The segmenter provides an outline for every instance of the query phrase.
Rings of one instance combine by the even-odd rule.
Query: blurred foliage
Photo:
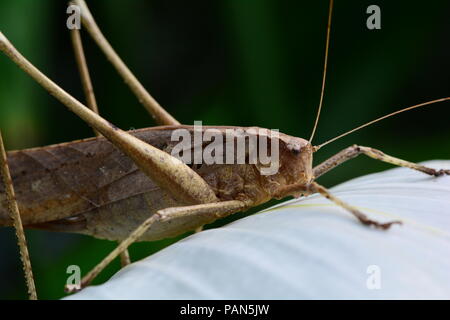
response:
[[[155,98],[183,123],[191,125],[195,119],[210,125],[256,126],[279,129],[288,134],[308,138],[311,131],[320,92],[325,42],[328,1],[237,1],[189,1],[99,0],[88,2],[98,23],[113,46]],[[323,112],[315,140],[316,144],[376,117],[413,104],[450,95],[449,1],[431,0],[419,5],[406,1],[376,1],[382,11],[382,30],[371,31],[366,28],[366,9],[373,1],[335,1],[327,84]],[[90,128],[63,107],[2,55],[0,59],[0,126],[9,149],[34,147],[92,136]],[[70,93],[84,101],[66,24],[66,2],[57,0],[9,0],[0,2],[0,29],[29,60]],[[315,157],[316,164],[352,143],[375,147],[393,155],[413,161],[450,158],[450,105],[446,103],[411,112],[385,121],[347,137],[321,150]],[[85,273],[114,247],[114,243],[77,235],[27,231],[39,297],[45,299],[62,298],[67,265],[78,264]],[[121,128],[137,128],[155,125],[86,33],[82,33],[84,44],[97,98],[102,115]],[[13,232],[3,228],[0,232],[0,298],[27,298]],[[388,165],[359,157],[326,175],[319,180],[328,187],[356,176],[387,169]],[[141,243],[131,246],[131,256],[136,260],[156,251],[178,239],[170,239],[153,243]],[[119,269],[117,260],[95,283],[103,282]]]

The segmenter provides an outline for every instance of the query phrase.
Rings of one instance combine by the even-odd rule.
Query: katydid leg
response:
[[[27,244],[18,206],[8,165],[6,152],[4,146],[1,131],[0,132],[0,171],[5,185],[5,189],[10,209],[11,218],[14,222],[14,226],[17,238],[24,271],[30,300],[37,300],[37,295],[34,280]]]
[[[434,169],[388,155],[379,150],[373,148],[362,146],[354,145],[349,147],[348,147],[320,164],[313,169],[315,179],[346,161],[347,161],[361,154],[363,154],[374,159],[395,165],[414,169],[429,175],[438,176],[445,175],[450,175],[450,170],[440,169]]]
[[[315,193],[319,193],[320,194],[342,208],[349,212],[356,217],[359,221],[365,225],[372,226],[382,229],[388,229],[391,225],[396,224],[401,224],[401,221],[393,221],[385,223],[381,223],[376,221],[369,218],[363,213],[358,209],[333,195],[329,190],[314,181],[309,184],[294,184],[281,187],[277,194],[275,196],[280,199],[288,196],[292,196],[297,197],[304,196]]]
[[[238,200],[231,200],[229,201],[209,203],[189,206],[175,207],[163,209],[158,211],[152,215],[137,228],[124,240],[106,257],[82,279],[80,289],[90,284],[93,279],[122,252],[127,249],[130,245],[136,241],[157,221],[164,222],[180,218],[192,217],[206,215],[214,218],[213,220],[225,217],[236,212],[243,210],[251,206],[251,202],[246,202]]]

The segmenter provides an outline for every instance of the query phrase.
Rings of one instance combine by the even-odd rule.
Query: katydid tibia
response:
[[[184,130],[195,136],[196,127],[181,125],[151,97],[118,56],[101,33],[84,1],[78,0],[73,3],[81,8],[83,25],[136,95],[160,126],[128,132],[119,129],[67,93],[43,74],[20,54],[4,35],[0,32],[0,50],[48,91],[93,128],[100,137],[51,146],[10,152],[8,156],[12,179],[8,179],[6,161],[4,167],[5,183],[11,191],[14,184],[18,206],[13,196],[8,199],[11,206],[19,207],[21,220],[25,227],[86,234],[101,238],[121,241],[118,247],[112,252],[81,281],[80,288],[88,285],[97,274],[118,255],[125,252],[128,246],[135,241],[162,239],[193,230],[218,219],[274,199],[319,193],[352,214],[363,224],[386,230],[401,221],[381,223],[371,219],[351,205],[334,196],[324,187],[315,182],[316,178],[343,162],[361,154],[392,164],[411,168],[433,176],[450,174],[450,170],[435,170],[387,155],[376,149],[353,145],[313,168],[313,153],[327,144],[360,128],[401,112],[450,99],[442,98],[399,110],[341,135],[317,146],[312,144],[322,105],[325,84],[333,2],[330,1],[325,60],[320,103],[313,131],[309,140],[290,136],[266,129],[230,127],[202,127],[201,135],[212,129],[223,147],[222,159],[227,157],[230,133],[226,130],[236,129],[245,132],[243,162],[231,163],[185,163],[171,153],[177,145],[172,136],[176,130]],[[271,141],[265,145],[277,145],[277,171],[271,174],[260,173],[268,165],[256,157],[250,162],[252,147],[249,142],[263,137]],[[89,106],[94,109],[95,102],[78,31],[72,34]],[[5,200],[0,208],[0,225],[13,226]],[[201,143],[201,151],[211,146],[213,140]],[[232,146],[239,135],[231,136]],[[1,186],[0,201],[6,189]],[[193,152],[193,147],[183,152]]]

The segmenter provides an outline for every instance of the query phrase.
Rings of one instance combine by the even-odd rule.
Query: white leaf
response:
[[[363,226],[347,212],[318,195],[286,202],[264,212],[239,220],[224,227],[195,234],[143,260],[124,268],[103,285],[90,287],[68,298],[75,299],[450,299],[450,176],[434,178],[407,168],[396,168],[391,170],[354,179],[331,189],[334,195],[359,208],[375,219],[383,221],[400,219],[405,223],[401,226],[395,225],[386,232]],[[431,161],[424,164],[436,168],[450,168],[450,161]]]

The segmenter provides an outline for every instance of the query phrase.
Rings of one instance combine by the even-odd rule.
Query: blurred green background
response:
[[[88,2],[99,25],[119,54],[154,97],[173,115],[184,124],[192,124],[194,120],[201,120],[208,125],[256,126],[279,129],[288,134],[308,138],[311,131],[320,92],[325,42],[328,1],[278,1],[260,0],[194,1],[97,0]],[[323,113],[315,140],[316,144],[376,117],[413,104],[450,95],[449,0],[429,1],[415,5],[409,1],[337,1],[334,10],[329,66]],[[92,136],[91,129],[67,110],[2,55],[0,59],[0,125],[9,150],[34,147]],[[52,79],[80,100],[84,101],[66,23],[66,2],[58,0],[6,0],[0,2],[0,29],[23,54]],[[413,161],[450,158],[450,103],[443,103],[392,118],[331,144],[315,155],[316,164],[352,143],[375,147],[395,156]],[[27,232],[39,298],[46,299],[63,297],[67,265],[78,264],[84,274],[98,262],[116,245],[112,242],[96,240],[85,236],[34,231]],[[101,114],[122,129],[152,126],[153,122],[86,33],[81,33]],[[0,232],[0,299],[26,298],[26,291],[13,230],[2,228]],[[362,157],[347,163],[319,179],[322,184],[330,186],[357,176],[386,169],[389,165]],[[132,259],[139,259],[177,240],[171,239],[164,241],[134,244],[131,248]],[[366,8],[371,4],[380,5],[382,13],[382,30],[369,31],[366,27]],[[119,264],[117,260],[94,283],[101,283],[117,271]]]

